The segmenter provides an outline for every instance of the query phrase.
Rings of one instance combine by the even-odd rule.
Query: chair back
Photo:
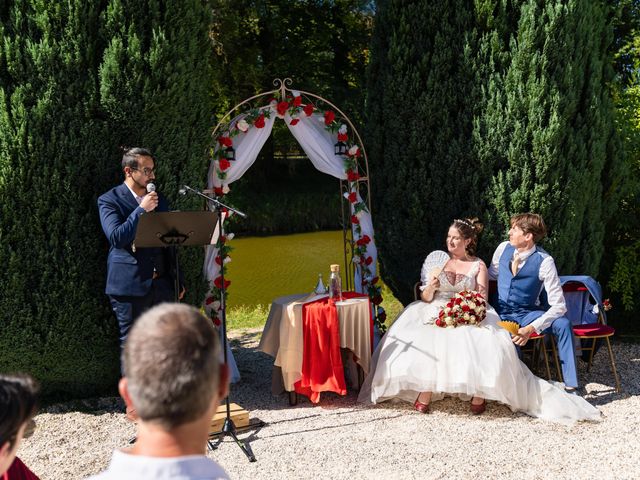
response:
[[[599,323],[606,324],[606,317],[602,303],[602,299],[601,288],[598,282],[591,277],[587,276],[561,276],[560,278],[567,308],[567,313],[564,315],[575,325]]]

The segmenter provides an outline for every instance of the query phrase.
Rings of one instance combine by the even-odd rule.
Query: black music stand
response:
[[[225,398],[226,411],[225,420],[221,431],[209,435],[208,446],[213,450],[217,449],[225,436],[230,436],[240,448],[246,456],[250,462],[256,462],[256,458],[251,449],[250,445],[243,443],[236,435],[237,429],[231,417],[230,408],[230,393]],[[213,238],[215,242],[220,242],[220,251],[224,246],[224,240],[222,220],[223,220],[223,211],[232,212],[245,219],[246,214],[228,205],[224,204],[217,199],[189,186],[184,185],[180,192],[182,194],[193,193],[207,200],[209,205],[214,207],[216,211],[217,226],[216,230],[217,238]],[[221,314],[223,350],[224,354],[224,363],[228,364],[227,344],[226,299],[225,300],[226,293],[224,277],[224,270],[221,265],[220,275],[221,279]],[[251,428],[263,426],[261,421],[258,424],[249,426]],[[211,441],[211,437],[217,437],[216,444]]]
[[[180,275],[177,251],[177,247],[188,246],[201,246],[210,244],[217,223],[217,213],[212,211],[177,211],[173,212],[152,212],[144,214],[140,217],[134,242],[136,248],[163,247],[170,247],[174,270],[174,285],[175,301],[179,302],[180,286]]]

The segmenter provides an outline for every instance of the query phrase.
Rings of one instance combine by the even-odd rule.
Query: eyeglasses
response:
[[[141,169],[132,167],[131,168],[130,166],[131,170],[140,171],[147,177],[153,175],[151,174],[155,174],[155,168],[151,168],[145,167]]]

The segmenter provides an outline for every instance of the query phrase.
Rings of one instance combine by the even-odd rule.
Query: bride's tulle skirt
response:
[[[547,420],[569,423],[579,420],[598,420],[602,416],[598,410],[581,397],[565,392],[562,384],[550,383],[535,376],[519,359],[509,333],[497,325],[499,318],[492,308],[488,308],[487,317],[480,326],[463,326],[455,328],[440,328],[432,323],[441,308],[442,301],[427,302],[418,301],[407,306],[382,339],[372,359],[372,368],[361,389],[358,400],[367,403],[379,403],[390,399],[397,398],[413,403],[421,391],[433,391],[432,401],[440,400],[446,395],[458,395],[465,401],[476,395],[508,405],[514,411],[522,411],[532,416]]]

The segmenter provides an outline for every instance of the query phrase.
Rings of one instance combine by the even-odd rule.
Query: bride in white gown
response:
[[[446,394],[458,396],[464,400],[471,400],[470,410],[477,414],[484,412],[486,399],[506,404],[514,411],[520,411],[541,419],[569,423],[580,420],[599,420],[601,413],[581,397],[566,392],[561,384],[552,384],[535,376],[519,359],[509,332],[498,326],[499,317],[489,305],[486,318],[479,326],[438,327],[434,323],[441,309],[455,293],[464,290],[476,290],[486,296],[488,276],[485,264],[473,256],[482,225],[472,220],[455,220],[449,229],[447,243],[450,259],[435,279],[422,267],[422,300],[411,303],[401,313],[381,341],[372,358],[372,368],[361,389],[358,401],[366,403],[377,403],[396,398],[413,403],[418,412],[428,413],[430,402],[442,399]]]

